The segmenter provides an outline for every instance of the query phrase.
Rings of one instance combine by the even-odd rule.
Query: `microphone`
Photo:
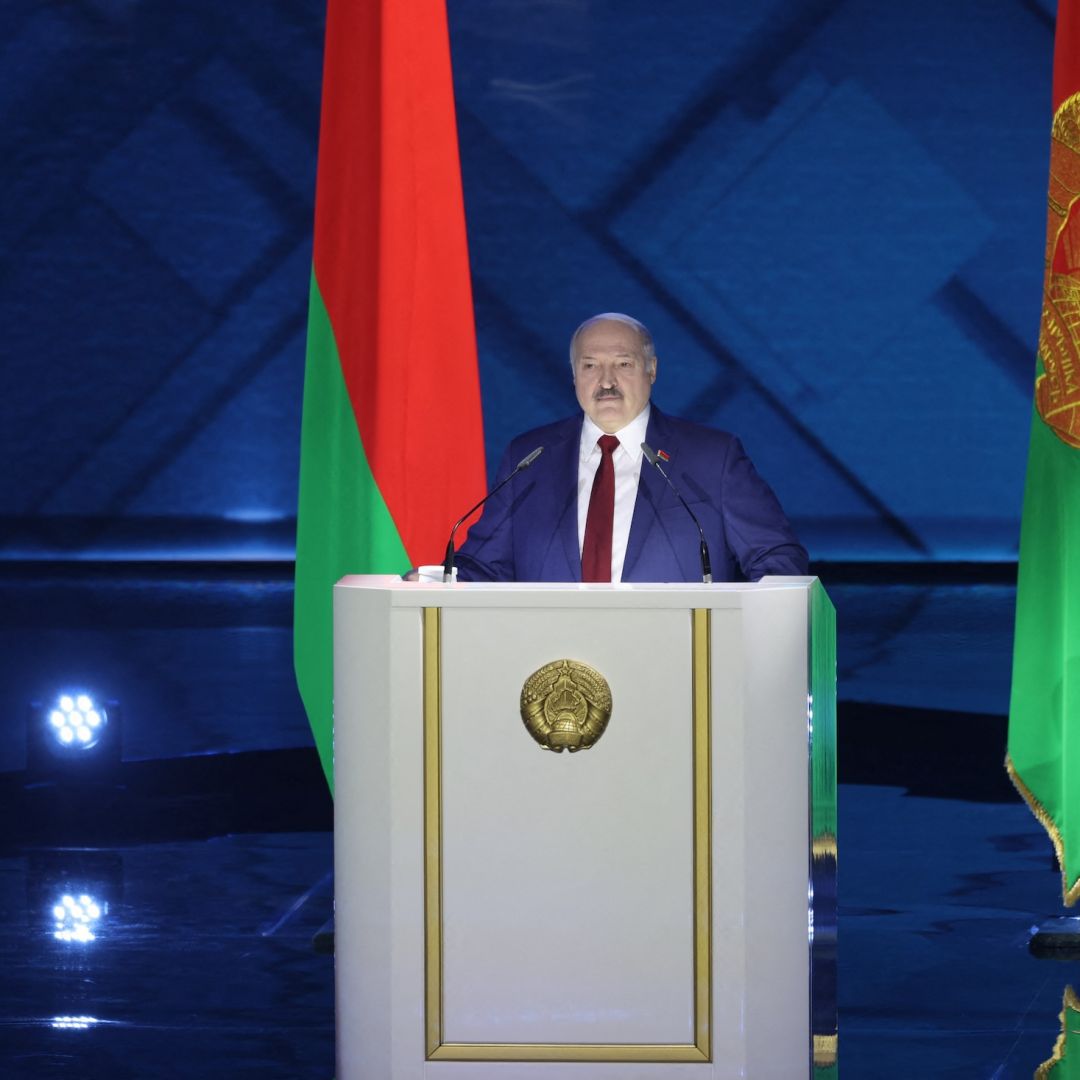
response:
[[[688,504],[662,467],[659,456],[646,442],[641,442],[641,449],[649,462],[660,474],[677,497],[692,519],[698,530],[700,538],[700,556],[702,571],[702,578],[704,583],[712,583],[711,562],[707,543],[700,523]]]
[[[471,515],[521,471],[531,466],[543,451],[545,447],[541,446],[536,448],[524,457],[508,475],[455,523],[451,531],[446,549],[443,566],[443,582],[448,583],[452,581],[455,556],[455,550],[454,543],[457,530],[467,518]]]

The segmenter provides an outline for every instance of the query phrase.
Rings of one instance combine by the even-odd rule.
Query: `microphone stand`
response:
[[[536,448],[523,458],[511,472],[455,523],[450,533],[443,562],[443,582],[448,583],[452,581],[455,557],[455,537],[458,529],[466,519],[470,516],[520,472],[533,464],[543,451],[544,446]]]

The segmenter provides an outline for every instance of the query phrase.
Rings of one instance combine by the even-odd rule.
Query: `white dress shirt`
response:
[[[613,453],[615,489],[612,546],[611,582],[620,582],[636,499],[642,459],[641,443],[645,440],[651,405],[647,404],[640,414],[621,430],[613,433],[620,443]],[[588,511],[594,478],[603,455],[597,443],[604,433],[589,417],[585,415],[582,430],[579,455],[577,520],[578,526],[579,554],[583,546]]]

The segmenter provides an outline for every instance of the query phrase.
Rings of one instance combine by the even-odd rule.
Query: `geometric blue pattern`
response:
[[[133,231],[205,301],[220,307],[261,258],[280,240],[277,207],[235,168],[227,149],[165,105],[150,114],[130,138],[111,150],[90,177],[89,190],[115,213],[117,219]],[[222,250],[231,253],[228,259],[219,259]],[[191,228],[192,218],[205,227]],[[184,215],[176,214],[177,206],[184,206]]]
[[[629,310],[653,327],[661,359],[656,398],[663,408],[739,432],[817,558],[1009,558],[1015,555],[1039,308],[1054,11],[1052,0],[975,3],[850,4],[835,0],[511,5],[502,0],[448,2],[490,470],[513,433],[572,409],[565,341],[578,320],[596,310]],[[132,0],[94,0],[56,8],[15,0],[0,35],[0,147],[5,165],[0,213],[0,299],[10,391],[0,399],[0,429],[7,482],[0,490],[7,553],[54,549],[59,528],[68,552],[114,550],[125,535],[163,555],[197,547],[225,558],[265,523],[270,553],[288,557],[295,500],[324,17],[322,1],[157,6]]]

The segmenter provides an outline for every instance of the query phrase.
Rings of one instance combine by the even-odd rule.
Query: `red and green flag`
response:
[[[440,561],[450,524],[483,493],[485,481],[481,406],[446,14],[443,0],[328,0],[313,252],[302,425],[294,613],[294,661],[298,685],[324,769],[332,788],[332,586],[346,573],[400,573],[419,563]]]
[[[1033,411],[1022,520],[1007,765],[1016,786],[1052,838],[1061,870],[1065,904],[1072,905],[1080,895],[1080,0],[1059,0],[1054,61],[1053,108],[1044,289]]]

